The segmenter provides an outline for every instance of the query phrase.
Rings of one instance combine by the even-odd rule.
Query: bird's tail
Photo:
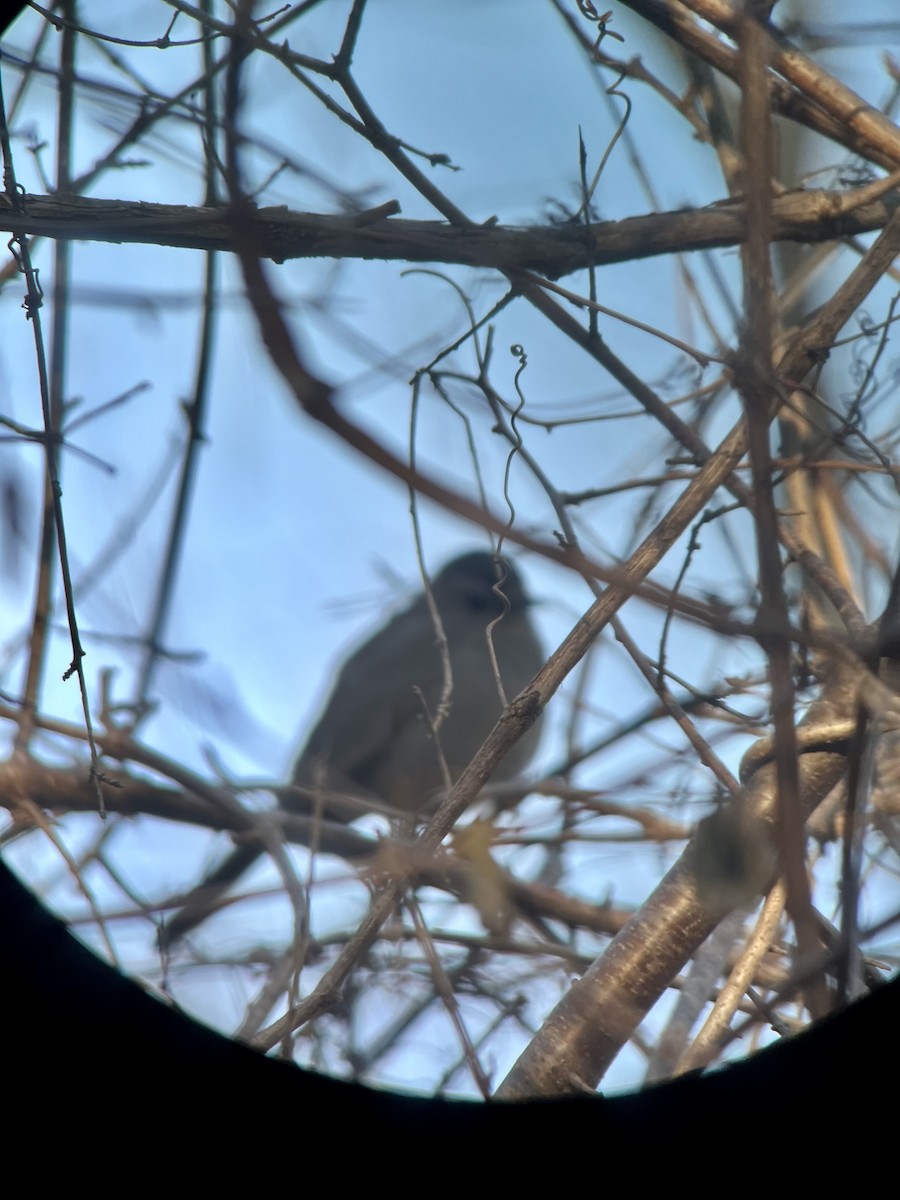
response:
[[[164,950],[170,948],[220,907],[225,894],[250,867],[262,853],[262,846],[258,845],[239,845],[229,856],[189,893],[182,907],[171,916],[159,930],[159,947]]]

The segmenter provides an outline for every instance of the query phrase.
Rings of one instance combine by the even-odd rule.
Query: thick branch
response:
[[[497,1098],[518,1099],[581,1093],[592,1089],[628,1038],[683,965],[737,901],[727,890],[709,887],[709,867],[703,858],[709,847],[719,844],[718,830],[706,829],[703,838],[699,835],[601,957],[564,996],[498,1090]],[[799,757],[800,799],[804,816],[810,813],[843,775],[846,766],[845,747],[829,743],[830,730],[856,708],[856,679],[850,671],[836,673],[803,721],[804,727],[823,729],[822,740]],[[734,803],[740,828],[774,831],[777,797],[775,765],[771,762],[756,771]],[[768,873],[765,859],[755,866],[762,878]]]
[[[322,258],[454,263],[505,270],[525,269],[556,278],[585,267],[740,244],[746,233],[746,207],[741,203],[729,202],[701,209],[652,214],[585,226],[576,225],[513,227],[494,225],[455,227],[439,222],[401,220],[387,215],[398,209],[389,204],[368,213],[344,216],[294,212],[283,206],[257,209],[252,214],[254,237],[261,256],[278,262],[295,258]],[[198,250],[234,250],[234,226],[224,208],[208,208],[77,197],[22,195],[21,208],[14,211],[6,197],[0,197],[0,227],[15,234],[88,241],[161,245]],[[823,242],[881,229],[898,206],[895,178],[847,192],[816,190],[792,192],[772,200],[772,236],[774,241]]]
[[[431,886],[461,897],[471,894],[471,865],[451,855],[409,857],[414,853],[410,847],[377,840],[354,828],[280,810],[265,815],[287,843],[308,847],[314,844],[318,852],[334,855],[361,869],[368,863],[383,871],[390,862],[389,850],[393,850],[398,868],[404,864],[415,886]],[[236,808],[217,811],[203,799],[182,788],[167,787],[124,771],[106,770],[106,777],[117,785],[106,789],[108,811],[127,817],[150,816],[237,835],[244,843],[254,836],[258,814]],[[53,813],[96,812],[96,787],[86,767],[56,768],[27,757],[0,762],[0,806],[16,813],[20,796],[27,796],[38,808]],[[504,872],[499,876],[515,910],[524,916],[561,921],[571,928],[582,928],[614,936],[632,915],[625,909],[571,897],[539,884],[523,882]]]
[[[887,118],[851,92],[841,82],[801,55],[772,27],[770,33],[778,50],[773,55],[775,68],[785,74],[783,79],[769,72],[768,83],[772,111],[824,136],[853,153],[890,170],[895,169],[900,159],[900,131]],[[736,82],[740,74],[738,51],[696,19],[692,10],[730,31],[737,17],[736,7],[713,0],[624,0],[625,4],[687,50]]]

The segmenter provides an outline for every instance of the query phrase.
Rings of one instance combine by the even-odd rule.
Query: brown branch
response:
[[[803,79],[802,88],[810,87],[813,96],[774,75],[769,75],[769,100],[772,111],[819,133],[851,151],[889,170],[894,170],[900,162],[900,131],[882,115],[858,98],[855,119],[845,123],[840,114],[852,109],[846,98],[854,95],[836,79],[819,68],[804,74],[800,62],[786,54],[776,57],[776,63],[788,78]],[[622,0],[626,5],[682,46],[736,82],[741,77],[738,51],[697,21],[687,5],[676,0]],[[690,8],[714,10],[723,28],[726,18],[733,24],[736,17],[734,9],[717,3],[708,5],[697,1]],[[822,106],[820,102],[832,89],[837,99]]]
[[[517,1100],[592,1091],[600,1077],[673,978],[736,902],[735,897],[705,887],[702,838],[696,836],[679,860],[601,956],[558,1004],[498,1090],[498,1098]],[[803,812],[811,812],[844,773],[846,764],[844,752],[825,743],[800,756],[799,767]],[[756,771],[734,803],[747,827],[756,823],[773,832],[776,809],[775,766],[770,762]],[[837,673],[804,718],[803,725],[831,727],[855,710],[857,674],[847,671]],[[760,875],[767,877],[766,862],[759,864]]]
[[[105,789],[106,807],[109,812],[130,817],[145,815],[217,831],[231,832],[246,840],[256,835],[264,846],[269,842],[258,833],[258,814],[242,807],[229,795],[209,783],[201,793],[178,787],[167,787],[125,772],[104,769],[104,779],[114,785]],[[53,768],[24,756],[0,764],[0,806],[16,811],[17,797],[27,795],[39,809],[58,814],[73,812],[96,812],[96,785],[85,767]],[[293,814],[279,812],[265,815],[267,821],[277,828],[283,840],[307,846],[316,835],[322,851],[355,861],[374,854],[376,842],[350,828]],[[220,804],[212,806],[206,797],[215,793]]]
[[[470,865],[451,855],[421,856],[400,844],[380,842],[352,828],[279,810],[265,815],[288,843],[308,847],[315,837],[318,851],[341,858],[358,868],[373,860],[385,861],[385,844],[396,848],[395,864],[405,863],[414,886],[429,886],[463,897],[469,893]],[[106,773],[118,786],[108,789],[108,811],[125,817],[148,816],[221,832],[232,832],[244,840],[254,835],[256,813],[238,807],[213,809],[204,799],[182,788],[164,786],[123,771]],[[53,768],[31,759],[19,758],[0,764],[0,806],[19,812],[19,798],[26,794],[36,809],[52,813],[96,812],[96,791],[86,768]],[[501,871],[501,883],[516,911],[523,917],[556,920],[573,929],[581,928],[608,935],[616,934],[631,916],[630,910],[572,897],[540,884],[525,882]]]
[[[831,118],[844,132],[845,142],[865,157],[881,162],[900,163],[900,129],[889,119],[818,64],[794,47],[776,27],[770,26],[764,30],[760,26],[766,53],[774,69],[783,76],[794,89]],[[723,0],[682,0],[685,6],[732,37],[736,36],[740,27],[735,9]]]
[[[788,908],[796,929],[800,957],[812,956],[818,948],[806,872],[805,839],[800,804],[791,636],[779,543],[779,522],[775,499],[769,425],[777,407],[780,388],[773,374],[773,284],[770,259],[771,180],[773,171],[772,132],[766,86],[768,42],[758,21],[746,11],[736,28],[741,52],[741,141],[745,165],[744,187],[748,208],[748,236],[742,252],[746,322],[734,377],[745,407],[752,472],[761,608],[767,619],[767,631],[759,639],[768,659],[775,733],[778,798],[778,844],[787,886]],[[810,987],[807,994],[812,1016],[821,1017],[827,1011],[821,989]]]
[[[283,206],[254,209],[248,211],[260,257],[278,262],[294,259],[321,258],[453,263],[504,270],[530,270],[554,279],[586,267],[741,244],[746,230],[746,205],[729,201],[699,209],[656,213],[589,225],[507,227],[499,225],[453,226],[441,222],[396,220],[399,206],[393,201],[366,212],[349,216],[295,212]],[[22,195],[19,209],[0,196],[0,227],[15,234],[123,244],[162,245],[188,249],[234,251],[234,227],[225,209],[64,196]],[[808,190],[788,193],[772,200],[772,240],[807,243],[824,242],[882,229],[898,206],[897,179],[892,176],[851,191]]]

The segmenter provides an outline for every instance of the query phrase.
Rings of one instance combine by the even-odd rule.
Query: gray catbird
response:
[[[444,781],[441,757],[453,782],[469,762],[501,714],[502,704],[488,649],[487,628],[493,622],[491,638],[506,698],[511,699],[529,683],[543,663],[543,654],[530,619],[529,600],[512,564],[483,552],[472,552],[449,562],[434,579],[432,593],[445,632],[452,677],[450,709],[433,733],[446,678],[435,626],[423,593],[361,646],[344,663],[320,719],[293,767],[292,788],[281,791],[280,804],[293,812],[314,813],[326,820],[347,822],[371,809],[427,814],[439,801]],[[263,851],[258,842],[238,847],[194,892],[166,925],[161,939],[171,945],[213,911],[224,893]],[[510,751],[495,773],[498,781],[513,776],[527,764],[536,746],[538,727],[534,724]]]

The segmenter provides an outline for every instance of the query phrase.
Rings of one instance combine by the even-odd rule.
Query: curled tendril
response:
[[[625,37],[609,29],[608,26],[613,17],[612,9],[603,14],[599,14],[590,0],[577,0],[579,10],[585,18],[597,24],[598,34],[595,44],[595,50],[605,37],[610,37],[624,44]]]
[[[38,269],[33,270],[33,286],[23,299],[22,306],[25,311],[27,320],[33,319],[36,312],[42,307],[44,293],[38,277]]]
[[[856,316],[857,323],[860,330],[866,335],[870,335],[875,332],[876,323],[869,313],[864,310],[859,310]]]
[[[514,357],[519,358],[520,370],[524,368],[527,364],[527,354],[524,348],[521,344],[515,343],[510,346],[510,352]]]

